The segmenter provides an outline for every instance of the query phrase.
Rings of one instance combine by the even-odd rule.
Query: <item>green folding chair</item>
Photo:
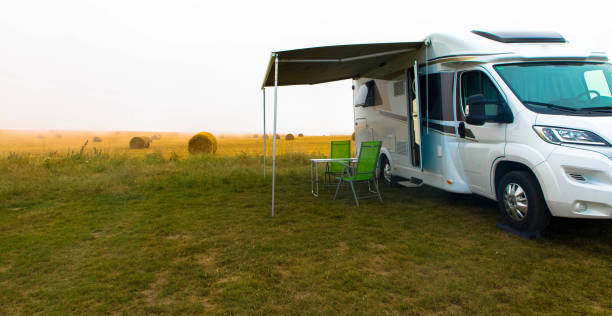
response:
[[[345,165],[349,164],[349,160],[351,152],[351,143],[350,139],[345,141],[331,141],[331,159],[345,158],[347,159],[344,163],[332,162],[327,165],[325,173],[324,184],[331,184],[337,177],[341,176],[344,170]]]
[[[340,188],[343,182],[349,183],[357,206],[359,206],[359,199],[378,197],[381,203],[383,202],[376,179],[376,172],[381,146],[381,141],[366,141],[361,143],[360,153],[358,157],[357,167],[350,166],[349,164],[343,164],[344,168],[343,173],[339,180],[335,194],[333,199],[336,200]],[[375,195],[361,196],[358,195],[359,191],[355,191],[355,185],[359,185],[367,182],[369,192],[376,193]],[[371,184],[375,187],[376,192],[371,192]]]

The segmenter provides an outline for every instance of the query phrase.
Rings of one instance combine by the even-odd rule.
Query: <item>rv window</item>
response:
[[[369,80],[360,86],[357,94],[354,100],[355,104],[354,105],[355,107],[360,106],[366,107],[373,106],[382,105],[382,100],[380,94],[377,90],[375,80]]]
[[[462,74],[461,77],[461,98],[463,111],[465,114],[465,108],[467,100],[470,96],[478,94],[484,94],[485,99],[501,101],[503,100],[499,92],[496,87],[484,73],[480,71],[470,71]],[[492,104],[485,104],[485,115],[490,118],[485,121],[495,121],[495,119],[499,113],[499,105],[494,103]]]
[[[365,102],[364,107],[374,106],[376,102],[375,103],[376,97],[376,87],[375,82],[376,81],[373,80],[366,82],[367,92],[367,94]]]
[[[421,117],[435,120],[454,121],[453,110],[453,101],[452,97],[454,73],[433,73],[435,74],[429,74],[427,81],[424,75],[419,77]]]

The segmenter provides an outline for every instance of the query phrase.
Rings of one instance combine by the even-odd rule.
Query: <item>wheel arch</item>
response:
[[[497,189],[505,176],[512,172],[521,172],[529,174],[536,181],[530,181],[524,177],[519,177],[532,184],[535,190],[539,192],[539,199],[536,199],[534,206],[537,211],[529,217],[531,218],[528,222],[521,224],[516,224],[511,220],[509,219],[507,210],[505,210],[504,216],[512,225],[521,230],[528,231],[539,231],[543,229],[549,224],[550,218],[553,215],[548,204],[541,181],[534,170],[527,165],[523,163],[511,160],[504,160],[496,164],[494,176],[495,191],[495,195],[501,210],[504,212],[503,205],[503,197],[498,196],[498,194],[503,188]],[[535,195],[538,195],[536,191]]]
[[[382,165],[382,160],[386,158],[389,162],[392,168],[393,166],[393,160],[391,155],[387,148],[381,148],[378,161],[378,167],[380,168]]]
[[[543,189],[540,181],[536,173],[527,165],[523,163],[512,160],[501,160],[496,163],[494,168],[493,177],[493,188],[497,199],[497,189],[500,182],[503,176],[508,173],[512,171],[524,171],[528,172],[536,179],[539,189],[543,194]]]

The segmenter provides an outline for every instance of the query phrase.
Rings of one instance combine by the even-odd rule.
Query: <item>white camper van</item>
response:
[[[356,149],[362,141],[382,140],[381,167],[382,179],[389,183],[410,186],[425,184],[452,192],[478,194],[498,201],[503,214],[512,225],[520,230],[533,231],[542,229],[549,223],[549,216],[612,219],[612,67],[604,53],[585,51],[573,46],[557,33],[527,32],[491,32],[473,31],[457,36],[434,34],[428,37],[419,48],[394,61],[403,64],[399,71],[381,76],[360,76],[353,79]]]

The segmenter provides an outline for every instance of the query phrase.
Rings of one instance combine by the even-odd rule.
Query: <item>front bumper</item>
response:
[[[612,219],[612,159],[598,152],[562,146],[557,146],[547,160],[537,166],[535,171],[538,178],[548,206],[553,216],[577,218],[593,218]]]

